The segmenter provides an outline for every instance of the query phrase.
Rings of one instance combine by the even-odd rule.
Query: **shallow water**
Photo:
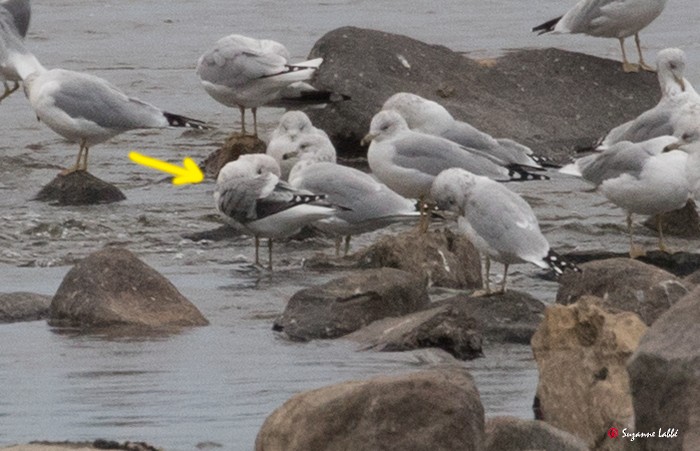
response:
[[[129,163],[126,153],[133,148],[153,157],[177,161],[188,155],[198,160],[212,151],[237,124],[238,113],[213,102],[199,86],[193,69],[198,56],[220,37],[233,32],[283,41],[299,60],[325,32],[346,24],[397,32],[479,56],[493,56],[508,48],[556,46],[619,59],[617,41],[573,36],[533,36],[528,29],[558,14],[571,2],[537,0],[412,2],[374,1],[276,2],[182,0],[138,2],[56,0],[35,1],[29,43],[46,66],[88,71],[104,77],[131,94],[169,110],[211,122],[221,127],[213,132],[149,131],[127,133],[94,148],[90,158],[92,173],[121,187],[129,200],[110,206],[57,208],[29,200],[63,167],[73,164],[77,149],[37,122],[21,93],[3,101],[0,111],[0,292],[25,290],[53,295],[72,262],[110,243],[125,245],[169,278],[213,324],[176,335],[133,338],[57,333],[40,321],[0,326],[0,445],[39,439],[90,439],[145,440],[168,449],[188,450],[203,442],[221,443],[224,449],[250,450],[264,417],[296,392],[341,381],[426,368],[439,359],[439,353],[358,353],[345,342],[288,343],[271,332],[271,321],[297,289],[343,274],[301,270],[302,260],[315,252],[331,252],[329,240],[283,243],[276,248],[277,271],[273,274],[251,268],[252,243],[246,238],[214,243],[185,241],[181,235],[218,227],[211,198],[212,182],[175,188],[156,173]],[[584,184],[555,174],[552,181],[514,186],[531,202],[553,247],[561,251],[602,249],[625,251],[624,215],[593,193],[581,193]],[[538,376],[528,346],[486,346],[486,358],[464,364],[475,376],[488,415],[508,414],[528,418]],[[674,0],[642,36],[648,61],[661,48],[678,45],[688,52],[691,83],[700,83],[700,41],[696,36],[700,13],[693,0]],[[511,284],[551,303],[557,285],[537,278],[538,270],[519,264],[512,269]],[[266,109],[260,115],[264,135],[272,129],[282,110]],[[394,228],[354,239],[353,248],[361,247]],[[695,250],[698,243],[672,239],[671,246]],[[653,246],[654,235],[639,228],[643,241]]]

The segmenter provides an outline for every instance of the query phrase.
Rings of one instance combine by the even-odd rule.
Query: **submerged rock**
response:
[[[546,309],[545,318],[532,339],[532,348],[538,367],[540,377],[537,390],[538,418],[558,428],[571,433],[585,440],[589,448],[594,449],[607,440],[606,432],[611,426],[630,427],[633,420],[633,414],[626,364],[647,328],[636,314],[628,312],[614,313],[604,308],[600,299],[587,296],[571,306],[552,305]],[[620,446],[606,449],[623,449],[624,441],[618,440]]]
[[[448,450],[478,451],[483,449],[484,429],[484,412],[477,389],[471,376],[464,369],[450,368],[448,369],[423,371],[400,376],[378,377],[365,381],[352,381],[329,386],[295,395],[272,413],[265,421],[256,439],[255,451],[315,450],[334,451],[346,450],[421,451]]]
[[[357,272],[341,278],[335,279],[325,284],[300,290],[291,297],[282,315],[276,319],[272,329],[282,331],[292,340],[303,340],[337,338],[357,330],[379,319],[404,315],[422,309],[428,304],[429,300],[424,282],[409,273],[389,268],[383,268]]]
[[[324,63],[316,73],[314,84],[317,88],[341,92],[350,96],[351,100],[328,105],[325,109],[307,111],[313,123],[327,132],[342,155],[361,155],[365,153],[358,143],[368,130],[370,121],[386,99],[396,92],[407,91],[440,102],[458,119],[466,121],[498,138],[511,138],[531,147],[540,154],[562,160],[575,148],[590,146],[614,126],[633,118],[655,105],[660,96],[656,75],[652,73],[626,74],[621,71],[619,62],[557,49],[527,50],[514,51],[483,65],[443,46],[427,44],[405,36],[355,27],[343,27],[329,32],[317,41],[310,53],[310,57],[324,57]]]
[[[641,432],[667,432],[668,428],[674,428],[678,434],[677,438],[658,438],[643,438],[644,450],[683,450],[700,449],[700,286],[675,304],[652,325],[642,339],[628,366],[635,416],[635,430]]]
[[[126,199],[125,195],[117,187],[98,178],[86,171],[81,170],[71,172],[64,174],[60,173],[36,195],[35,200],[47,202],[52,202],[57,206],[103,204],[117,202]]]
[[[637,313],[647,325],[651,324],[674,303],[687,294],[688,290],[680,279],[665,271],[639,261],[627,258],[617,258],[590,262],[580,265],[581,273],[566,273],[561,277],[556,302],[567,305],[575,302],[584,295],[590,295],[602,298],[606,307]]]
[[[76,264],[66,275],[53,298],[50,308],[49,325],[61,327],[100,328],[114,326],[135,326],[145,328],[162,328],[186,326],[201,326],[209,324],[196,307],[190,302],[165,278],[126,249],[115,247],[107,247],[88,256]]]
[[[226,140],[223,146],[212,153],[204,159],[200,166],[206,176],[215,180],[218,176],[219,171],[226,163],[236,160],[240,155],[256,153],[265,153],[267,144],[254,135],[242,135],[239,133],[235,133]]]
[[[48,316],[48,311],[51,300],[50,296],[26,292],[14,292],[10,293],[0,293],[0,323],[7,323],[25,321],[32,321],[44,319]]]
[[[528,420],[512,417],[494,417],[487,420],[485,427],[486,438],[484,451],[516,451],[527,450],[550,451],[588,451],[589,449],[583,441],[577,437],[542,421],[534,420]]]

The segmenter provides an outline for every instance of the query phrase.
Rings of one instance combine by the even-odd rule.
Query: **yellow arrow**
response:
[[[135,163],[155,169],[175,176],[172,183],[176,185],[187,184],[193,184],[200,183],[204,178],[203,174],[198,166],[192,159],[188,157],[183,160],[183,167],[175,165],[131,151],[128,157]]]

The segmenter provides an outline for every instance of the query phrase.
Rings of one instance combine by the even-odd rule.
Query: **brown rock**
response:
[[[206,176],[215,180],[218,176],[219,171],[226,163],[236,160],[240,155],[256,153],[265,153],[267,144],[255,136],[249,135],[242,135],[239,133],[235,133],[226,140],[223,146],[212,153],[200,164],[200,168],[202,169]]]
[[[348,94],[352,100],[329,105],[323,110],[308,110],[313,124],[327,132],[342,155],[364,155],[358,141],[368,132],[370,120],[388,97],[397,92],[408,91],[442,103],[457,119],[466,121],[496,137],[511,138],[535,149],[539,153],[562,160],[573,148],[589,146],[610,129],[612,124],[623,123],[655,105],[660,96],[657,79],[654,73],[642,73],[630,78],[621,72],[619,62],[556,49],[525,50],[510,52],[487,65],[481,64],[443,46],[432,45],[399,35],[354,27],[344,27],[329,32],[318,40],[309,57],[324,57],[324,62],[314,78],[314,87]]]
[[[266,419],[256,439],[255,451],[294,451],[377,450],[388,451],[483,450],[484,413],[478,392],[471,377],[464,369],[451,369],[423,371],[406,375],[376,378],[365,381],[346,382],[295,395]]]
[[[86,171],[75,171],[65,174],[59,174],[48,184],[42,188],[35,198],[35,200],[47,202],[52,202],[56,205],[60,206],[73,205],[86,205],[112,203],[126,199],[125,195],[115,186],[99,179]]]
[[[485,451],[516,451],[527,450],[550,451],[588,451],[586,444],[578,437],[556,428],[542,421],[528,420],[512,417],[494,417],[487,420],[485,427],[486,438],[485,443]]]
[[[288,303],[282,315],[275,321],[274,330],[282,331],[292,340],[307,340],[323,338],[337,338],[359,329],[376,320],[388,317],[404,315],[422,309],[428,304],[429,300],[424,282],[409,273],[390,268],[382,268],[357,272],[322,285],[303,289],[294,294]]]
[[[424,235],[414,229],[403,233],[385,236],[368,248],[357,253],[358,266],[366,268],[385,267],[395,268],[414,273],[418,277],[427,278],[429,286],[434,286],[460,289],[475,288],[481,288],[482,284],[481,273],[481,265],[478,252],[474,247],[463,235],[454,233],[448,229],[430,231]]]
[[[0,293],[0,323],[6,323],[24,321],[31,321],[45,319],[48,315],[48,311],[51,298],[52,297],[33,293],[23,292],[15,292],[11,293]]]
[[[633,414],[626,363],[647,328],[637,315],[628,312],[612,313],[604,308],[600,299],[587,297],[570,306],[554,305],[546,309],[545,318],[532,339],[532,347],[540,375],[537,392],[540,411],[538,417],[555,427],[571,433],[583,439],[591,449],[623,449],[624,440],[611,441],[605,434],[611,426],[625,427],[633,422]]]
[[[690,198],[685,207],[674,211],[653,216],[646,220],[643,224],[656,232],[657,230],[657,217],[661,218],[664,235],[681,236],[681,237],[694,238],[700,237],[700,217],[698,214],[695,202]]]
[[[635,432],[657,432],[657,437],[635,440],[641,450],[700,450],[700,287],[676,303],[652,325],[642,339],[628,366],[635,416]],[[666,432],[670,428],[677,429],[678,436],[674,439],[658,437],[658,431]]]
[[[637,313],[648,326],[674,303],[689,292],[680,280],[668,272],[632,259],[624,258],[595,261],[581,265],[582,273],[566,273],[561,277],[556,302],[567,305],[575,302],[584,295],[598,296],[604,300],[604,306]]]
[[[196,307],[191,303],[166,279],[151,267],[142,262],[132,253],[126,249],[115,247],[107,247],[86,257],[75,265],[65,277],[54,296],[50,307],[49,324],[53,326],[66,326],[87,328],[126,325],[153,328],[183,326],[200,326],[209,324]]]

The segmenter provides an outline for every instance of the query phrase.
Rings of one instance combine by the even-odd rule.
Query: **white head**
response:
[[[434,180],[431,189],[431,196],[435,201],[440,209],[455,212],[463,216],[465,209],[465,204],[471,190],[477,182],[477,176],[461,168],[453,168],[442,171]]]
[[[278,126],[275,131],[276,134],[285,134],[293,141],[297,136],[314,130],[315,128],[309,118],[304,112],[298,111],[288,111],[280,119]]]
[[[217,185],[231,180],[245,178],[253,178],[262,175],[272,174],[279,177],[281,172],[278,164],[273,157],[263,154],[247,154],[241,156],[236,160],[227,163],[220,171],[217,178]]]
[[[412,93],[401,92],[393,95],[385,102],[382,108],[384,110],[396,110],[405,120],[410,129],[430,134],[439,134],[444,131],[445,127],[452,123],[454,120],[453,116],[441,105],[436,102],[429,100]]]
[[[295,150],[282,156],[286,159],[298,157],[298,161],[294,165],[289,174],[288,178],[291,184],[295,184],[294,180],[300,174],[302,170],[317,163],[324,162],[336,163],[336,151],[331,141],[326,135],[320,134],[308,134],[300,137]]]
[[[380,142],[386,139],[390,139],[402,131],[408,130],[409,128],[404,118],[395,110],[383,110],[376,114],[371,121],[369,133],[363,138],[362,143],[365,144],[373,140]]]
[[[686,63],[685,53],[681,49],[675,48],[667,48],[658,52],[657,57],[657,74],[662,92],[666,94],[673,92],[684,92],[686,89],[684,75]]]

